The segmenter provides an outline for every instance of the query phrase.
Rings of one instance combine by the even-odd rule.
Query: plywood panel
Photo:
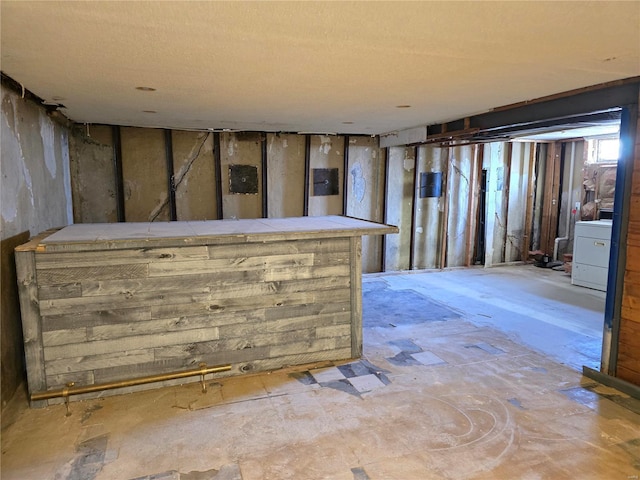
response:
[[[177,220],[213,220],[217,218],[215,166],[213,152],[213,133],[180,131],[174,130],[172,134],[174,179],[173,183],[175,190]]]
[[[121,132],[122,156],[122,164],[124,183],[125,211],[125,217],[128,222],[159,221],[169,221],[168,194],[168,187],[164,133],[161,129],[122,127]]]
[[[485,167],[488,171],[488,177],[486,199],[486,239],[485,243],[486,249],[485,266],[490,266],[504,262],[504,255],[506,242],[507,224],[505,193],[509,186],[508,182],[509,174],[507,164],[508,144],[501,142],[496,142],[485,145],[484,157]]]
[[[305,150],[305,136],[292,134],[267,134],[268,180],[268,218],[303,216],[304,212]]]
[[[350,137],[349,146],[349,157],[347,189],[347,216],[379,222],[383,221],[384,186],[385,176],[384,166],[385,162],[384,153],[377,147],[377,138],[365,137]],[[367,236],[362,239],[362,266],[365,273],[377,272],[381,271],[382,251],[382,237],[376,236]]]
[[[414,227],[414,264],[411,268],[420,269],[440,268],[443,236],[442,232],[446,199],[444,191],[448,188],[447,181],[448,149],[431,146],[423,146],[418,149],[418,179],[421,173],[442,172],[442,195],[439,197],[419,198],[419,182],[414,189],[415,214]]]
[[[399,227],[399,234],[388,236],[385,243],[385,260],[384,271],[406,270],[410,269],[410,250],[412,230],[412,216],[414,197],[414,181],[416,162],[414,148],[402,147],[390,147],[388,151],[388,179],[386,207],[386,218],[388,223]]]
[[[262,170],[261,163],[262,159],[261,150],[262,134],[255,132],[248,133],[224,133],[220,135],[221,160],[222,170],[221,174],[222,178],[223,219],[262,218]],[[255,167],[257,171],[258,189],[256,194],[231,193],[230,184],[230,169],[231,165],[242,165]]]
[[[469,215],[470,196],[472,192],[471,184],[473,177],[472,169],[474,165],[474,145],[450,146],[451,154],[447,188],[449,189],[448,202],[448,209],[446,263],[447,267],[465,266],[467,258],[467,244],[472,242],[467,242]]]
[[[339,136],[319,135],[312,135],[311,142],[309,191],[310,196],[309,201],[309,216],[336,215],[341,215],[343,212],[343,202],[342,198],[343,194],[344,156],[344,137]],[[314,195],[314,169],[338,169],[338,194],[322,196]]]
[[[114,173],[112,130],[112,126],[92,125],[85,127],[77,127],[71,131],[69,138],[69,151],[74,221],[80,223],[117,222],[116,178]]]

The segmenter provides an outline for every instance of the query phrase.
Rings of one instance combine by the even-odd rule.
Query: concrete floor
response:
[[[73,415],[66,417],[62,405],[37,410],[21,409],[2,431],[2,479],[48,479],[73,480],[112,479],[185,480],[322,479],[369,480],[382,479],[638,479],[640,472],[640,402],[581,376],[577,368],[583,361],[596,362],[604,295],[571,285],[564,275],[530,266],[370,276],[364,277],[364,357],[359,361],[301,367],[284,371],[209,382],[209,393],[201,394],[199,383],[70,404]]]

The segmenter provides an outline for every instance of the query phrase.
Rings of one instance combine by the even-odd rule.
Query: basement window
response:
[[[619,156],[620,141],[618,137],[611,137],[607,138],[601,138],[589,139],[587,140],[588,150],[588,163],[617,163]]]

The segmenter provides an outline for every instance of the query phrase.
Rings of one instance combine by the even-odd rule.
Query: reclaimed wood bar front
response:
[[[361,265],[361,235],[396,233],[398,228],[341,216],[272,219],[155,223],[75,224],[52,233],[48,231],[16,249],[16,255],[29,388],[30,393],[62,388],[70,382],[89,385],[197,367],[202,362],[208,365],[231,364],[233,369],[223,375],[234,375],[320,361],[356,358],[362,354]],[[34,403],[34,407],[45,405],[47,400]],[[148,387],[130,387],[127,391],[143,389]]]

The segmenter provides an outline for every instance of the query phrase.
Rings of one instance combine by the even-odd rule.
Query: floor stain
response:
[[[565,395],[573,400],[586,406],[594,410],[598,410],[599,402],[603,400],[609,400],[618,405],[636,414],[640,414],[640,400],[620,393],[613,389],[604,389],[599,383],[588,383],[581,386],[568,389],[559,390],[559,392]]]
[[[90,417],[91,417],[93,413],[103,408],[102,405],[97,404],[95,405],[91,405],[87,407],[84,411],[83,415],[80,420],[83,425]]]
[[[475,344],[464,345],[465,348],[476,348],[485,352],[494,355],[498,355],[503,354],[506,352],[505,351],[483,342]]]
[[[393,290],[386,288],[381,288],[377,285],[375,289],[363,291],[363,317],[366,327],[390,327],[402,325],[413,325],[436,321],[440,322],[448,320],[461,318],[459,314],[449,308],[411,290]]]
[[[512,398],[507,400],[510,404],[514,406],[520,410],[525,410],[527,409],[523,407],[520,401],[516,398]]]
[[[212,469],[205,471],[193,471],[186,473],[181,473],[176,470],[170,470],[141,477],[137,477],[130,480],[242,480],[242,476],[238,464],[223,465],[220,469]]]
[[[362,467],[355,467],[357,468],[352,468],[351,471],[352,472],[354,476],[354,480],[370,480],[370,478],[366,472]]]
[[[79,444],[76,450],[79,455],[74,461],[71,467],[71,470],[66,480],[93,480],[102,469],[104,465],[105,455],[107,449],[108,435],[103,435],[89,439]]]

